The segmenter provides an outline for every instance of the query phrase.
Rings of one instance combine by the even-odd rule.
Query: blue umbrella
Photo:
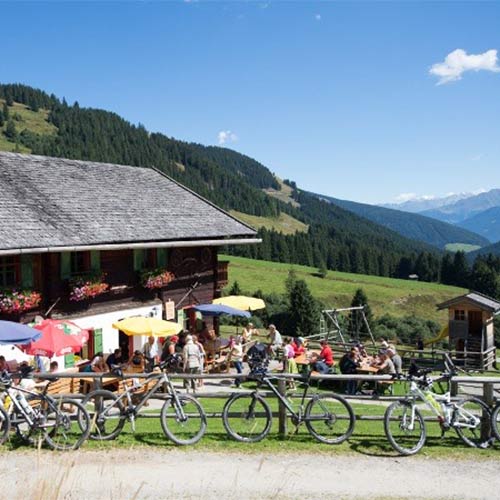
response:
[[[197,311],[201,312],[205,316],[219,316],[224,314],[227,315],[249,318],[251,317],[251,314],[247,311],[240,310],[226,305],[218,304],[203,304],[192,307]]]
[[[14,344],[23,345],[36,340],[42,336],[40,331],[20,323],[0,320],[0,344]]]

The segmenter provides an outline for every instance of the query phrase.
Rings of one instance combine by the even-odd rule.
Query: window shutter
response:
[[[137,271],[141,271],[143,267],[143,262],[144,256],[143,258],[144,253],[143,249],[134,249],[134,270]]]
[[[74,367],[75,363],[74,355],[75,354],[71,353],[64,356],[64,364],[65,368],[69,368]]]
[[[21,254],[21,284],[23,288],[33,288],[33,255]]]
[[[167,249],[165,248],[158,248],[157,251],[157,266],[160,268],[166,268],[167,264]]]
[[[90,251],[90,267],[92,272],[95,273],[99,273],[101,268],[100,263],[100,252],[95,250],[91,250],[93,251]]]
[[[61,279],[66,279],[70,278],[71,274],[71,253],[69,252],[65,252],[60,254],[61,264]]]
[[[102,329],[94,329],[94,355],[99,352],[103,352],[103,340]]]

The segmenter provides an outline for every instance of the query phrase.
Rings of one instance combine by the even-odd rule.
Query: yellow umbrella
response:
[[[266,308],[265,302],[261,299],[252,297],[242,296],[237,296],[233,295],[219,298],[212,301],[212,303],[217,304],[221,304],[229,306],[237,309],[251,311]]]
[[[177,323],[154,318],[138,316],[139,317],[132,317],[124,319],[112,324],[113,327],[122,331],[129,336],[134,335],[143,335],[166,336],[177,334],[182,330],[182,326]]]

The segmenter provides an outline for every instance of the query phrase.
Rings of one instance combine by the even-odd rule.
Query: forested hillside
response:
[[[267,195],[264,190],[280,190],[280,183],[267,168],[251,158],[225,148],[209,147],[180,141],[159,133],[150,133],[143,126],[131,124],[116,114],[98,109],[82,108],[76,103],[71,105],[47,93],[22,85],[0,85],[0,134],[10,149],[52,156],[143,166],[154,166],[223,208],[257,216],[277,217],[284,212],[308,226],[307,231],[286,235],[274,230],[259,229],[263,244],[254,246],[232,247],[228,251],[241,255],[262,259],[302,264],[342,271],[402,277],[417,271],[423,280],[436,281],[440,278],[440,255],[428,245],[407,238],[292,186],[292,195],[299,204],[291,204]],[[22,108],[22,113],[15,111],[15,103]]]
[[[471,227],[467,230],[434,219],[417,214],[377,206],[338,199],[322,195],[315,195],[340,207],[353,212],[360,216],[370,220],[393,230],[406,237],[425,242],[438,248],[443,249],[450,243],[461,243],[465,244],[483,246],[489,244],[488,240],[484,237],[472,232],[473,228]]]

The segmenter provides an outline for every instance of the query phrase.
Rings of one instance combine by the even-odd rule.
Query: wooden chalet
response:
[[[500,313],[500,302],[477,292],[472,291],[464,295],[454,298],[437,305],[439,310],[448,309],[449,315],[449,335],[450,349],[455,352],[456,360],[469,368],[489,369],[496,360],[496,351],[494,339],[494,316]]]
[[[184,326],[195,317],[186,318],[184,312],[188,305],[210,302],[227,282],[227,262],[218,262],[218,248],[226,245],[259,243],[255,230],[155,169],[0,152],[0,318],[29,323],[37,316],[69,319],[92,332],[85,357],[100,351],[109,352],[119,345],[127,351],[141,347],[145,339],[124,336],[112,328],[112,323],[129,316],[142,315],[180,321]],[[70,357],[65,360],[67,366],[71,364]]]

